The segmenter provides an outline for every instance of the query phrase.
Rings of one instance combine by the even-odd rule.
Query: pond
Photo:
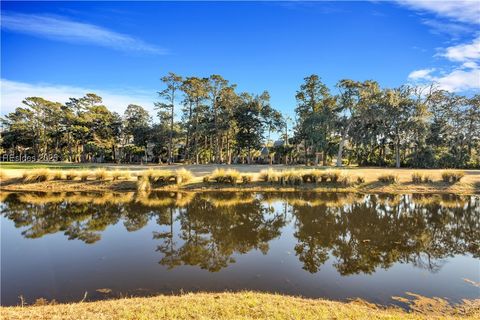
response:
[[[122,193],[2,193],[1,216],[1,305],[15,305],[20,303],[20,296],[29,304],[40,298],[64,302],[96,299],[196,291],[228,291],[250,290],[342,300],[359,297],[375,303],[402,305],[391,296],[405,296],[406,292],[446,298],[453,302],[479,297],[479,289],[469,282],[480,282],[480,197],[447,195],[375,195],[332,193],[229,193],[206,192],[202,193],[158,193],[144,194]]]

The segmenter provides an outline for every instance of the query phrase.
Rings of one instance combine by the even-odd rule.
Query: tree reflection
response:
[[[156,249],[161,255],[160,264],[172,268],[184,265],[195,266],[215,273],[235,262],[235,256],[258,250],[264,254],[268,254],[270,242],[280,236],[283,227],[292,220],[296,240],[295,252],[304,269],[312,274],[318,272],[328,259],[332,258],[334,267],[343,275],[374,272],[378,268],[389,268],[396,263],[409,263],[433,272],[440,269],[445,259],[454,255],[469,254],[480,259],[480,198],[475,196],[461,197],[450,195],[378,195],[299,193],[155,193],[149,194],[13,193],[6,196],[1,206],[2,215],[14,222],[16,227],[22,229],[22,235],[27,238],[39,238],[47,234],[62,233],[71,240],[76,239],[90,244],[100,240],[102,232],[109,226],[121,223],[129,233],[141,229],[149,223],[154,223],[158,226],[152,237],[158,242]]]

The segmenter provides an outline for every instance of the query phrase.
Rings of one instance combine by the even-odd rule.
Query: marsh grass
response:
[[[247,184],[247,183],[251,183],[253,180],[253,176],[250,174],[243,174],[241,177],[242,183]]]
[[[22,178],[24,182],[42,182],[49,181],[54,179],[54,175],[52,171],[49,169],[35,169],[33,170],[27,171],[23,173]]]
[[[144,171],[137,176],[137,191],[147,191],[153,188],[158,186],[162,186],[172,184],[180,184],[189,182],[193,178],[193,174],[189,171],[185,169],[179,169],[174,172],[169,170],[157,170],[152,169]]]
[[[193,174],[190,171],[183,168],[175,171],[176,183],[179,184],[186,183],[190,182],[193,178]]]
[[[78,177],[79,177],[81,181],[87,181],[89,177],[90,177],[92,173],[90,171],[86,170],[80,170],[78,173]]]
[[[113,181],[124,180],[128,180],[130,179],[132,175],[130,171],[126,170],[113,170],[110,174]]]
[[[78,171],[76,170],[68,170],[65,174],[66,181],[67,180],[71,180],[71,181],[75,180],[78,176]]]
[[[279,172],[274,170],[271,168],[270,168],[266,170],[261,170],[259,174],[259,180],[261,181],[273,183],[278,181],[279,173]]]
[[[241,176],[240,172],[234,169],[226,169],[228,170],[220,169],[215,169],[209,177],[209,182],[213,181],[219,183],[232,184],[236,184],[240,178]]]
[[[432,180],[431,176],[424,172],[414,171],[411,176],[412,183],[417,184],[425,183],[429,183],[433,182],[433,178]]]
[[[111,176],[110,172],[105,169],[101,168],[94,171],[93,175],[95,179],[96,180],[100,180],[105,181],[103,180],[108,180]]]
[[[441,175],[444,182],[452,184],[459,182],[465,175],[466,174],[462,171],[456,170],[444,170]]]
[[[378,177],[378,181],[379,181],[386,184],[393,184],[398,182],[398,180],[399,180],[397,175],[392,173],[387,173],[383,174]]]

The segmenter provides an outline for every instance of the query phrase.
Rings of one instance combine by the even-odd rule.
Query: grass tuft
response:
[[[110,177],[110,172],[105,169],[101,168],[94,171],[93,175],[96,180],[108,180]]]
[[[54,179],[54,175],[50,169],[36,169],[28,171],[27,171],[23,173],[22,177],[24,182],[40,182],[49,181]]]
[[[378,177],[378,181],[382,182],[383,183],[389,184],[393,184],[398,182],[398,176],[394,174],[390,173],[385,173],[387,174],[383,174]]]
[[[454,170],[444,170],[441,175],[444,182],[453,184],[459,182],[465,175],[466,174],[462,171]]]
[[[210,182],[212,180],[218,183],[236,184],[240,177],[240,175],[239,171],[232,169],[226,169],[228,170],[220,169],[215,169],[212,173],[209,178]]]

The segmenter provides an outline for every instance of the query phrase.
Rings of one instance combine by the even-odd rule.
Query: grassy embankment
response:
[[[410,313],[396,307],[381,307],[362,301],[340,302],[318,299],[310,299],[273,294],[246,292],[237,293],[191,293],[182,295],[147,297],[149,298],[131,298],[81,303],[7,307],[0,308],[1,319],[83,319],[87,320],[114,319],[308,319],[400,319],[478,319],[480,315],[479,301],[467,301],[460,305],[454,306],[449,305],[445,300],[420,297],[420,299],[410,300],[403,298],[396,298],[410,305]]]
[[[345,168],[339,171],[333,168],[296,166],[296,167],[275,166],[271,169],[267,166],[252,165],[222,166],[209,165],[191,166],[142,166],[90,165],[84,166],[68,164],[24,164],[0,164],[0,171],[2,183],[1,189],[5,191],[103,191],[168,190],[172,191],[179,190],[204,191],[214,190],[231,191],[293,191],[298,190],[379,193],[441,193],[474,194],[480,193],[480,170],[422,170],[379,168]]]

